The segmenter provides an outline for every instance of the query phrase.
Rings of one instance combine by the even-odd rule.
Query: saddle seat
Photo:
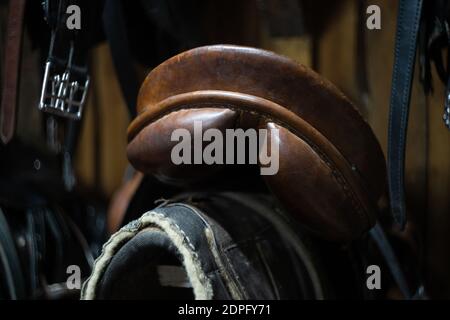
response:
[[[278,128],[279,169],[277,174],[262,176],[270,190],[289,213],[297,218],[302,225],[321,237],[334,241],[348,242],[359,237],[375,224],[378,210],[377,202],[385,192],[386,169],[383,153],[371,129],[351,102],[333,85],[308,68],[289,59],[268,51],[245,47],[226,45],[216,45],[192,49],[166,61],[151,71],[140,88],[137,105],[138,116],[129,125],[127,155],[132,165],[142,173],[151,174],[168,183],[183,184],[213,176],[224,165],[175,165],[171,160],[171,150],[178,142],[170,140],[174,129],[183,128],[194,133],[194,121],[202,121],[203,129],[214,128],[221,130],[242,128],[269,129]]]

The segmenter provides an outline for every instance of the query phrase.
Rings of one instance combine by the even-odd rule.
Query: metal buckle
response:
[[[57,32],[53,32],[51,41],[49,58],[46,63],[39,105],[39,110],[67,118],[78,120],[82,118],[82,113],[88,91],[90,78],[85,68],[75,67],[72,63],[74,52],[74,46],[73,41],[70,41],[70,47],[69,54],[67,59],[59,59],[53,56],[53,51]]]

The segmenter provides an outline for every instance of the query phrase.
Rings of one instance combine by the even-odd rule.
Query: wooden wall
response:
[[[129,121],[128,113],[114,70],[109,48],[107,44],[103,43],[94,48],[90,64],[91,76],[91,88],[89,97],[85,108],[82,129],[75,162],[78,178],[81,184],[91,189],[95,189],[109,198],[122,182],[127,163],[126,156],[126,131]]]

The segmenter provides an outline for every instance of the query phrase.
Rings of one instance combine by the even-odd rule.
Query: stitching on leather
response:
[[[406,120],[407,112],[402,112],[401,118],[401,122],[400,141],[403,147],[398,149],[398,155],[400,159],[402,153],[402,149],[404,149],[406,143],[405,138],[405,130],[407,125]],[[408,60],[408,69],[411,69],[413,66],[416,49],[416,45],[409,47]],[[414,24],[418,27],[419,11],[418,9],[422,2],[422,0],[419,0],[416,5],[416,12],[414,20]],[[405,102],[405,106],[404,111],[410,107],[406,104],[408,97],[406,91],[403,91],[402,102]],[[403,175],[403,171],[402,173],[401,170],[397,170],[397,176],[398,186],[400,186]],[[404,211],[403,201],[401,201],[400,204],[401,211]],[[409,84],[412,80],[412,74],[410,74],[408,78]],[[414,44],[417,40],[416,34],[414,37]],[[415,35],[416,33],[414,29]]]
[[[194,258],[194,262],[198,265],[192,267],[198,267],[203,275],[205,275],[205,279],[206,283],[201,283],[202,286],[205,286],[206,295],[210,295],[211,299],[213,294],[212,290],[210,280],[203,271],[198,254],[195,250],[195,248],[192,243],[189,237],[185,233],[184,231],[180,229],[178,225],[174,223],[171,219],[164,215],[155,211],[150,211],[145,213],[141,218],[144,223],[146,222],[145,219],[147,217],[155,216],[164,221],[168,222],[169,226],[175,230],[182,235],[184,241],[183,242],[187,244],[192,251],[191,253]],[[152,221],[150,221],[150,224],[156,224]],[[198,273],[199,281],[201,275]],[[187,265],[184,266],[187,268]]]
[[[219,270],[221,274],[226,280],[225,284],[229,291],[233,299],[239,300],[243,300],[242,293],[246,294],[245,290],[241,293],[240,291],[242,286],[240,285],[239,281],[234,281],[230,276],[225,265],[222,261],[222,256],[219,251],[220,247],[218,243],[216,243],[214,232],[212,226],[208,220],[204,217],[201,210],[188,204],[182,203],[168,204],[167,207],[182,206],[190,210],[197,216],[201,219],[205,226],[204,231],[205,236],[207,240],[209,247],[213,256],[217,260],[215,261],[219,266]],[[230,263],[227,264],[230,265]]]
[[[227,254],[222,255],[224,256],[224,257],[227,261],[229,269],[233,274],[235,279],[236,279],[236,284],[238,284],[240,290],[246,299],[248,299],[248,294],[246,289],[245,286],[242,285],[241,280],[229,258]]]
[[[113,257],[116,252],[122,247],[125,242],[129,241],[130,238],[134,236],[133,232],[124,229],[119,231],[110,238],[102,247],[102,251],[99,257],[95,261],[92,270],[91,274],[86,280],[83,284],[81,292],[81,299],[95,299],[96,294],[97,284],[103,276],[106,269]],[[113,243],[114,247],[109,251],[108,250]]]
[[[195,248],[192,243],[189,237],[186,235],[184,231],[179,228],[179,226],[172,222],[170,222],[170,225],[180,233],[186,241],[189,247],[189,248],[193,250],[193,254],[197,259],[198,257],[198,255],[196,251],[195,253]],[[151,214],[158,217],[161,219],[166,220],[168,220],[166,216],[155,211],[154,210]],[[146,213],[145,215],[150,215],[150,214]]]
[[[252,110],[245,110],[242,108],[226,103],[221,103],[197,102],[198,103],[180,105],[166,112],[162,112],[158,117],[152,120],[149,124],[153,123],[168,115],[178,111],[184,110],[195,109],[199,106],[208,106],[211,108],[217,108],[222,109],[227,108],[237,112],[247,112],[251,114],[256,115],[265,120],[280,125],[299,137],[309,145],[319,156],[326,165],[331,169],[332,175],[335,179],[343,192],[350,200],[352,205],[360,218],[364,220],[366,226],[370,225],[369,213],[364,210],[361,202],[349,186],[342,174],[335,166],[324,152],[322,152],[320,148],[313,143],[297,130],[277,119],[264,115]]]
[[[391,167],[397,167],[400,161],[401,156],[404,151],[405,145],[405,128],[407,125],[405,122],[407,114],[406,110],[409,106],[406,104],[408,97],[405,89],[400,97],[402,106],[401,112],[399,146],[397,156],[397,161],[394,161],[389,157],[388,165],[390,176],[392,171]],[[398,202],[400,212],[404,212],[404,205],[402,201],[400,201],[400,189],[403,173],[401,170],[397,170],[396,180],[391,181],[390,186],[390,193],[393,201]],[[395,143],[392,139],[393,119],[393,111],[394,109],[391,105],[389,119],[388,138],[389,136],[389,149],[391,149]],[[393,78],[392,82],[395,83],[398,81],[398,69],[399,49],[397,45],[395,47],[395,52]],[[407,65],[407,70],[410,70],[414,61],[413,57],[414,57],[416,50],[416,45],[414,45],[409,47]],[[417,9],[421,6],[422,1],[420,0],[416,2],[416,7],[414,21],[414,25],[418,25],[420,10]],[[400,27],[403,23],[404,15],[402,14],[404,7],[404,1],[400,1],[399,10],[400,13],[398,23]],[[402,33],[405,33],[403,28],[396,33],[396,44],[399,43]],[[397,86],[394,86],[392,92],[392,97],[397,97]],[[412,73],[408,77],[408,83],[412,82]],[[416,34],[414,37],[414,44],[417,40]],[[398,214],[396,214],[396,218],[399,219]]]
[[[220,274],[225,281],[224,285],[228,290],[233,299],[237,300],[241,300],[244,298],[243,295],[246,292],[241,292],[241,287],[237,280],[232,278],[228,271],[227,267],[223,262],[221,257],[225,255],[221,253],[220,247],[215,241],[215,236],[211,226],[208,226],[204,231],[211,253],[215,259],[215,261],[218,266],[218,270]]]
[[[389,117],[390,121],[388,131],[389,142],[389,146],[391,149],[394,142],[393,143],[391,136],[392,138],[393,116],[393,112],[394,108],[390,107],[390,113]],[[393,78],[392,83],[396,83],[398,78],[398,63],[394,63]],[[403,20],[403,15],[401,14],[403,11],[403,1],[400,1],[399,9],[400,15],[399,14],[398,24],[401,25]],[[394,51],[394,61],[398,61],[399,57],[399,50],[398,46],[395,46]],[[392,164],[392,160],[390,158],[388,164],[389,168],[389,172],[391,173],[392,172],[391,167],[396,165]],[[401,34],[400,29],[396,34],[396,40],[395,38],[396,43],[398,43],[400,39],[400,32]],[[392,96],[395,97],[397,96],[397,89],[395,85],[392,92]],[[395,189],[394,185],[392,187]],[[394,194],[391,195],[394,196]],[[393,183],[392,181],[391,184]]]
[[[392,149],[392,145],[396,143],[392,139],[393,117],[393,112],[394,108],[390,107],[390,113],[389,117],[390,121],[388,130],[389,144],[390,149]],[[403,20],[403,16],[402,11],[403,13],[404,2],[401,0],[399,7],[399,15],[398,24],[402,26]],[[398,63],[394,63],[393,78],[392,83],[396,83],[398,78]],[[399,58],[399,50],[398,46],[395,46],[394,53],[395,56],[393,61],[397,62]],[[396,166],[396,164],[393,164],[390,155],[389,157],[388,165],[389,167],[389,173],[393,172],[391,168]],[[398,43],[400,39],[401,30],[397,30],[395,42]],[[397,88],[395,85],[393,88],[392,95],[393,97],[397,97]],[[394,185],[397,181],[391,181],[390,186],[394,190],[398,188]],[[395,197],[394,201],[398,200],[396,193],[391,190],[391,197]]]

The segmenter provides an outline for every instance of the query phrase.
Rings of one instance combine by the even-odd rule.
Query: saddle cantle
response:
[[[186,182],[213,175],[218,166],[198,165],[174,165],[169,157],[176,142],[171,141],[171,133],[178,128],[184,128],[192,132],[194,121],[201,120],[204,129],[215,128],[220,130],[240,128],[279,128],[279,169],[278,174],[263,176],[269,188],[285,208],[310,230],[327,239],[345,242],[357,238],[374,225],[378,211],[377,202],[384,193],[386,169],[383,153],[372,131],[354,106],[337,88],[311,70],[286,58],[264,50],[230,45],[216,45],[197,48],[180,54],[166,61],[150,72],[140,89],[137,108],[138,115],[129,127],[127,154],[133,166],[144,173],[152,174],[162,180],[177,183]]]

